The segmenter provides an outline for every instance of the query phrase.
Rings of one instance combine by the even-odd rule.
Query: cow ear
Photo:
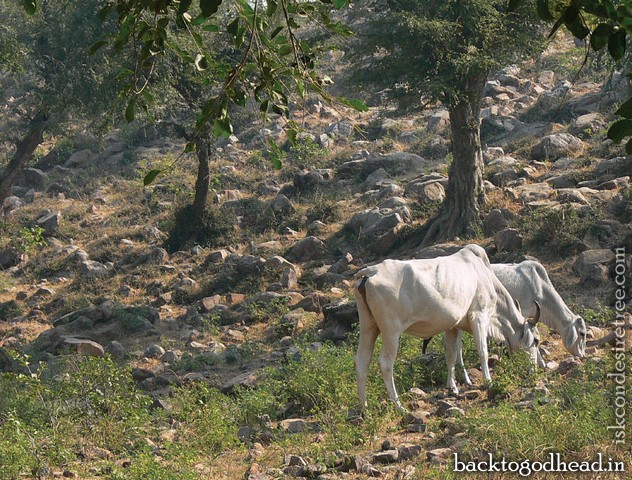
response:
[[[523,344],[524,348],[530,348],[532,345],[534,341],[534,336],[532,332],[531,326],[527,323],[526,322],[523,328]]]
[[[565,340],[566,348],[570,347],[576,342],[578,337],[575,325],[571,324],[569,327]]]
[[[533,326],[534,326],[539,322],[541,313],[541,309],[540,304],[536,301],[534,301],[536,308],[536,312],[534,316],[535,317],[528,318],[527,321]]]

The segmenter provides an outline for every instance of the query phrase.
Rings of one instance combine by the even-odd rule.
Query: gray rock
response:
[[[354,126],[349,121],[344,120],[329,125],[326,130],[326,133],[333,137],[348,138],[353,134],[354,130]]]
[[[180,355],[176,352],[172,350],[169,350],[164,352],[160,358],[163,363],[166,363],[173,364],[179,360],[180,359]]]
[[[599,282],[607,281],[608,277],[608,270],[607,266],[615,260],[615,253],[608,249],[594,249],[581,252],[573,267],[573,271],[579,275],[582,283],[591,280]]]
[[[124,346],[120,342],[113,340],[106,345],[106,352],[116,358],[123,358],[126,354],[126,350]]]
[[[585,145],[579,138],[567,133],[558,133],[545,136],[541,141],[532,148],[531,153],[531,157],[536,160],[556,160],[571,153],[577,153],[581,151]]]
[[[82,355],[98,357],[103,357],[105,353],[104,348],[98,343],[88,339],[84,339],[72,337],[63,337],[63,343],[64,345],[76,347],[77,353]]]
[[[61,212],[58,211],[45,215],[38,219],[36,223],[40,227],[44,229],[44,235],[49,236],[54,235],[61,223],[62,217]]]
[[[285,256],[291,261],[300,262],[304,262],[322,259],[325,255],[326,247],[323,241],[316,237],[312,236],[308,236],[293,245]]]
[[[369,157],[344,163],[337,168],[337,174],[343,178],[354,177],[358,175],[368,176],[371,173],[381,168],[387,171],[391,175],[400,175],[412,173],[421,173],[431,166],[431,162],[415,154],[404,152],[397,152],[386,155],[376,154],[371,154]]]
[[[432,180],[428,181],[418,182],[414,181],[408,184],[405,189],[405,197],[415,197],[423,204],[437,202],[442,202],[445,198],[445,189],[441,182]]]
[[[513,251],[520,250],[523,245],[523,238],[517,229],[507,228],[496,233],[494,237],[494,242],[498,251]]]
[[[10,196],[5,198],[2,205],[2,214],[6,215],[13,211],[18,209],[26,204],[16,196]]]
[[[111,270],[106,267],[108,266],[96,261],[86,260],[79,263],[79,272],[81,277],[88,279],[102,279],[106,278],[111,275]]]
[[[219,249],[221,250],[217,250],[210,252],[206,259],[207,264],[208,263],[219,263],[223,262],[230,256],[230,252],[229,251],[224,249]]]
[[[350,301],[346,299],[340,299],[327,304],[322,308],[323,312],[325,324],[334,325],[339,325],[345,327],[351,327],[356,324],[359,320],[357,308],[355,301]]]
[[[498,209],[492,209],[489,213],[485,219],[485,231],[489,234],[493,234],[502,230],[506,228],[509,224],[509,219],[507,219],[502,211]]]
[[[385,180],[390,180],[390,176],[386,170],[382,168],[379,168],[367,176],[367,177],[363,184],[365,188],[372,189],[377,187],[379,183]]]
[[[312,222],[307,226],[307,231],[308,235],[314,236],[322,234],[325,230],[326,226],[326,224],[321,221],[317,220],[316,220]]]
[[[273,211],[281,214],[286,215],[290,214],[296,210],[290,200],[283,194],[279,194],[271,203],[270,205]]]
[[[159,345],[155,344],[152,344],[147,347],[144,351],[143,355],[146,357],[153,358],[158,358],[165,354],[165,352],[164,348]]]
[[[82,168],[86,166],[94,160],[96,156],[92,151],[88,149],[83,149],[85,150],[80,150],[72,154],[64,164],[64,167],[69,168]]]
[[[589,138],[593,136],[605,127],[606,124],[601,114],[595,112],[578,116],[569,129],[569,133],[584,138]]]
[[[0,252],[0,268],[7,269],[18,265],[22,260],[22,255],[16,250],[12,248],[6,248]]]
[[[42,190],[45,188],[48,181],[48,175],[41,170],[36,168],[26,168],[23,173],[24,177],[24,181],[27,187],[32,187],[38,190]]]
[[[556,370],[561,376],[567,373],[571,370],[581,365],[582,361],[575,357],[571,357],[562,361],[559,365]]]
[[[447,110],[443,109],[433,113],[433,114],[428,117],[427,131],[430,133],[439,133],[447,128],[450,122],[449,113]]]
[[[386,464],[395,463],[399,461],[399,451],[396,449],[391,449],[389,450],[385,450],[380,452],[374,453],[372,458],[372,462]]]

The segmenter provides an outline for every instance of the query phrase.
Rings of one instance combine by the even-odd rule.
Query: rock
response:
[[[451,448],[437,448],[439,449],[434,449],[427,452],[427,459],[433,463],[447,463],[450,458],[452,457],[453,453]]]
[[[447,110],[443,109],[431,114],[428,118],[427,131],[430,133],[439,133],[447,128],[450,122],[449,113]]]
[[[578,358],[574,357],[570,357],[562,361],[559,365],[556,370],[560,375],[564,375],[573,369],[581,365],[582,363]]]
[[[375,188],[381,182],[385,180],[390,180],[390,176],[386,170],[382,168],[379,168],[367,176],[364,182],[363,186],[368,189]]]
[[[271,203],[270,205],[273,211],[284,215],[288,215],[294,212],[295,208],[289,199],[283,194],[279,194]]]
[[[239,386],[240,387],[251,388],[255,386],[258,380],[259,374],[260,373],[256,370],[252,371],[248,371],[234,377],[225,382],[219,389],[224,393],[232,391],[235,387]]]
[[[548,89],[552,89],[555,85],[557,80],[555,72],[548,70],[544,70],[546,71],[541,71],[538,77],[538,83],[544,87]]]
[[[445,243],[447,244],[438,244],[426,247],[421,249],[415,253],[414,258],[419,259],[428,259],[451,255],[461,250],[464,246]]]
[[[284,257],[288,258],[291,261],[304,262],[321,259],[324,257],[326,248],[325,244],[319,238],[312,236],[308,236],[293,245]]]
[[[610,173],[618,175],[630,175],[632,172],[632,155],[624,157],[617,157],[600,161],[595,168],[595,174],[602,175],[606,173]]]
[[[600,183],[596,188],[600,190],[613,190],[626,187],[630,182],[630,176],[624,176]]]
[[[422,450],[422,445],[403,444],[397,447],[398,453],[398,457],[400,461],[407,461],[417,457],[421,454]]]
[[[147,347],[144,351],[143,355],[146,357],[153,358],[158,358],[165,354],[165,349],[161,346],[156,344],[152,344]]]
[[[326,130],[327,134],[334,137],[348,138],[353,134],[354,128],[353,124],[348,121],[344,120],[329,125]]]
[[[593,136],[605,127],[606,123],[604,121],[602,115],[596,112],[595,112],[582,115],[575,119],[568,132],[581,138],[589,138]]]
[[[524,204],[547,199],[555,192],[548,183],[534,183],[532,184],[527,184],[511,188],[506,188],[505,190],[510,198],[515,201],[519,201]]]
[[[7,269],[16,266],[21,262],[23,257],[18,251],[10,247],[0,251],[0,269]]]
[[[85,260],[79,264],[79,268],[80,276],[87,279],[103,279],[108,277],[111,273],[110,269],[105,265],[97,261]]]
[[[358,322],[359,318],[357,308],[355,301],[350,301],[346,299],[341,299],[329,303],[324,306],[322,310],[324,316],[325,324],[339,325],[341,326],[350,328]]]
[[[80,150],[72,154],[64,164],[64,167],[69,168],[82,168],[86,166],[94,160],[96,156],[92,151],[88,149],[83,149],[85,150]]]
[[[245,275],[258,275],[265,269],[266,260],[262,257],[254,255],[233,255],[229,258],[229,262],[238,273]]]
[[[567,133],[557,133],[545,136],[541,141],[532,148],[531,153],[531,157],[536,160],[556,160],[571,153],[577,153],[581,151],[585,145],[579,138]]]
[[[76,347],[78,353],[86,356],[103,357],[105,353],[104,348],[99,344],[91,340],[72,337],[63,337],[63,345],[71,345]]]
[[[344,256],[337,261],[329,268],[328,272],[333,273],[340,274],[346,272],[350,263],[353,261],[353,256],[348,251]]]
[[[396,449],[392,449],[390,450],[386,450],[373,454],[372,462],[386,464],[395,463],[399,461],[399,451]]]
[[[299,278],[297,272],[294,268],[287,268],[281,273],[280,283],[282,288],[289,289],[293,289],[297,287]]]
[[[323,185],[333,177],[333,171],[330,169],[318,169],[309,171],[305,170],[296,174],[293,179],[293,184],[296,189],[300,191],[308,191],[319,185]]]
[[[308,235],[313,236],[321,235],[325,231],[326,227],[326,224],[321,221],[317,220],[316,220],[312,222],[307,226],[307,231]]]
[[[112,357],[119,358],[124,358],[126,354],[126,351],[124,347],[119,341],[113,340],[106,345],[106,352],[110,354]]]
[[[388,172],[391,176],[408,174],[413,173],[422,173],[433,164],[424,158],[414,154],[405,152],[396,152],[386,155],[376,154],[372,154],[365,158],[344,163],[337,168],[337,175],[343,178],[349,178],[361,175],[366,178],[371,173],[381,168]]]
[[[164,353],[160,358],[161,362],[166,363],[173,365],[176,362],[180,360],[180,355],[176,352],[172,350],[169,350],[164,352]]]
[[[451,408],[455,408],[456,406],[451,402],[444,400],[438,400],[437,405],[437,410],[436,414],[439,416],[448,416],[447,413]]]
[[[48,175],[41,170],[36,168],[27,168],[23,170],[24,181],[27,187],[32,187],[38,190],[43,190],[46,186],[48,179]]]
[[[408,184],[405,189],[405,197],[415,197],[423,204],[436,202],[437,203],[442,202],[445,198],[445,191],[444,186],[439,181],[432,181],[418,182],[414,181]]]
[[[226,259],[230,257],[230,252],[224,249],[220,249],[210,252],[206,259],[207,264],[208,263],[220,263],[225,261]]]
[[[166,264],[169,260],[169,255],[167,251],[163,248],[159,247],[152,247],[148,253],[143,257],[142,263],[150,265],[161,265]]]
[[[503,230],[496,233],[494,237],[494,242],[498,251],[513,251],[520,250],[523,245],[523,239],[518,230],[516,229],[508,228]]]
[[[485,219],[485,231],[489,234],[493,234],[502,230],[506,228],[509,224],[509,219],[507,219],[502,211],[498,209],[492,209],[489,213]]]
[[[2,204],[2,214],[6,216],[11,212],[20,208],[25,204],[19,197],[15,196],[10,196],[5,198]]]
[[[36,223],[40,227],[44,229],[44,233],[46,236],[50,236],[54,235],[58,228],[61,222],[62,218],[61,212],[58,211],[45,215],[38,219]]]
[[[311,431],[311,432],[320,431],[320,426],[318,422],[311,421],[307,421],[303,419],[286,419],[279,422],[279,427],[289,433],[299,433]]]
[[[615,253],[608,249],[592,249],[581,252],[573,267],[573,271],[579,275],[582,283],[592,280],[601,283],[608,282],[608,270],[607,265],[615,261]]]

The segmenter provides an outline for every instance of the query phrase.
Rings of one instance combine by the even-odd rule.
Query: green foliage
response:
[[[610,424],[612,412],[609,397],[610,387],[606,385],[606,371],[603,366],[588,360],[584,365],[576,369],[571,377],[557,387],[551,388],[551,400],[541,403],[536,401],[532,409],[516,407],[512,401],[503,401],[494,408],[480,408],[468,415],[464,422],[468,432],[469,444],[466,450],[475,455],[479,452],[490,452],[494,455],[501,455],[506,457],[508,461],[524,459],[541,460],[550,452],[558,452],[568,457],[580,458],[582,449],[599,444],[607,440],[610,435],[606,427]],[[489,425],[494,425],[494,435],[489,434]]]
[[[490,397],[497,399],[509,398],[512,392],[519,388],[534,388],[538,375],[534,368],[533,363],[528,353],[524,351],[514,352],[510,357],[504,357],[495,365],[493,381],[490,391]]]
[[[520,230],[524,232],[531,244],[546,247],[554,252],[564,252],[571,246],[573,242],[582,237],[588,232],[598,235],[602,232],[598,224],[600,217],[599,211],[592,209],[588,211],[583,210],[579,211],[571,205],[565,205],[559,209],[542,209],[531,212],[520,219]]]
[[[448,105],[455,105],[462,101],[470,101],[481,93],[484,81],[488,73],[532,54],[542,47],[542,37],[538,31],[536,16],[528,8],[522,7],[514,13],[506,11],[506,1],[482,0],[466,2],[446,2],[438,0],[421,2],[405,0],[378,4],[368,33],[368,40],[363,37],[366,52],[372,56],[369,60],[372,64],[371,68],[362,68],[362,80],[383,88],[389,86],[391,96],[406,95],[411,91],[424,96],[428,100],[439,100]],[[383,49],[383,55],[373,55],[376,48]]]

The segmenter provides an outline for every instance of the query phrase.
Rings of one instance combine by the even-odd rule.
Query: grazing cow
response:
[[[525,313],[530,311],[536,300],[542,307],[542,321],[548,326],[556,330],[560,335],[567,350],[574,355],[581,357],[585,357],[586,335],[586,326],[584,320],[570,310],[552,284],[545,269],[540,263],[533,261],[524,261],[518,264],[492,264],[492,270],[511,295],[517,300]]]
[[[468,331],[473,335],[481,361],[481,367],[485,380],[491,381],[488,365],[487,340],[489,336],[506,342],[511,350],[528,348],[535,363],[537,352],[534,331],[540,313],[525,321],[514,301],[493,273],[486,252],[479,245],[469,245],[451,256],[432,259],[402,261],[386,260],[376,265],[364,268],[357,273],[356,298],[359,314],[359,344],[355,361],[360,408],[366,408],[366,385],[369,366],[377,336],[382,334],[382,347],[378,362],[389,396],[400,410],[404,410],[398,398],[393,379],[393,368],[401,334],[405,332],[424,339],[445,331],[448,372],[447,387],[452,392],[458,392],[454,376],[454,366],[460,351],[460,331]]]

